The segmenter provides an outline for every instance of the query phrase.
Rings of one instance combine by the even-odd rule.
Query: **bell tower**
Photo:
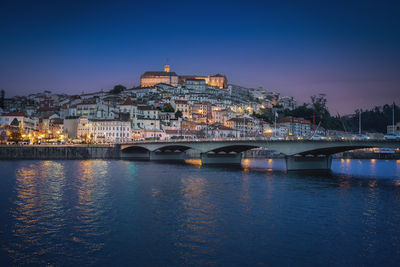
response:
[[[164,72],[170,72],[170,65],[169,64],[165,64],[164,68]]]

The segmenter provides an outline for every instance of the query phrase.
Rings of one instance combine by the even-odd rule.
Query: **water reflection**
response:
[[[214,247],[215,237],[218,235],[216,227],[216,219],[219,213],[219,209],[215,202],[213,202],[209,187],[208,180],[202,177],[189,176],[180,179],[182,186],[183,204],[182,211],[184,214],[181,227],[182,235],[181,241],[177,244],[179,247],[187,249],[187,252],[182,255],[182,257],[187,257],[191,256],[194,264],[204,264],[209,265],[214,263],[211,261],[205,261],[199,257],[200,255],[213,254],[215,253]],[[192,255],[196,251],[196,255]]]
[[[28,253],[39,256],[46,253],[55,253],[55,248],[48,244],[64,226],[64,211],[62,201],[62,189],[65,183],[65,174],[63,165],[54,161],[43,161],[38,164],[31,164],[22,167],[16,170],[16,183],[15,187],[16,195],[13,202],[14,207],[11,211],[11,216],[15,222],[12,226],[15,243],[11,243],[11,245],[8,249],[14,261],[19,261],[27,257],[26,253]],[[23,249],[21,251],[21,244]]]
[[[284,159],[243,159],[243,169],[223,167],[209,168],[200,165],[196,168],[183,164],[159,164],[150,162],[110,161],[95,160],[85,161],[40,161],[0,162],[0,167],[15,170],[2,177],[4,185],[9,193],[0,204],[7,212],[5,216],[0,216],[0,242],[15,265],[169,265],[219,265],[223,266],[246,265],[294,265],[297,261],[309,265],[368,265],[372,262],[378,262],[382,265],[395,265],[400,259],[400,178],[397,161],[375,160],[334,160],[331,174],[286,172]]]
[[[73,195],[76,195],[76,199],[71,201],[71,211],[70,215],[72,220],[71,229],[69,236],[70,240],[75,244],[91,253],[96,253],[96,251],[101,250],[104,245],[104,242],[96,242],[98,238],[104,236],[108,231],[104,229],[104,225],[102,219],[109,210],[107,200],[109,199],[108,195],[108,181],[105,179],[108,172],[108,161],[92,161],[81,161],[77,162],[74,176],[78,178],[72,184]]]
[[[283,159],[271,159],[273,158],[267,159],[254,159],[246,158],[242,160],[242,165],[243,169],[245,172],[252,171],[286,171],[285,160]]]
[[[103,235],[105,231],[100,231],[101,216],[107,211],[104,204],[107,186],[103,179],[106,173],[107,161],[81,161],[73,168],[75,172],[76,179],[67,179],[68,174],[65,169],[65,162],[51,161],[38,161],[16,169],[15,197],[13,201],[13,207],[10,211],[12,221],[12,230],[14,242],[10,242],[6,248],[14,262],[25,262],[33,264],[49,264],[41,258],[40,255],[68,255],[73,259],[77,250],[86,250],[90,254],[103,247],[101,242],[94,242],[93,236]],[[51,263],[57,264],[57,256]],[[61,252],[58,247],[65,247]],[[68,239],[72,244],[65,243]],[[76,246],[79,242],[83,246]]]
[[[376,244],[377,236],[377,232],[378,200],[378,195],[377,180],[371,180],[368,184],[369,187],[365,193],[364,200],[364,208],[362,214],[362,225],[359,226],[363,228],[362,241],[361,245],[362,247],[362,256],[366,258],[373,260],[374,256],[378,249]],[[370,162],[373,164],[376,162]]]
[[[185,160],[185,162],[186,163],[199,168],[202,166],[202,163],[200,159],[189,159]]]
[[[364,160],[356,159],[333,159],[331,171],[335,175],[347,175],[372,178],[393,178],[400,179],[400,160],[386,160],[368,159]],[[257,159],[246,158],[242,160],[242,167],[244,172],[254,171],[269,172],[286,172],[286,165],[285,160],[281,158]],[[202,167],[200,159],[190,159],[185,162],[198,168]]]

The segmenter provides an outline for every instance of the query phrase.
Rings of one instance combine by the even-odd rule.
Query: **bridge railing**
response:
[[[348,143],[351,142],[377,142],[375,141],[384,142],[393,142],[393,140],[379,139],[365,139],[343,138],[329,137],[322,139],[313,139],[309,137],[291,137],[287,138],[261,137],[242,137],[238,138],[195,138],[187,139],[189,138],[176,139],[154,140],[139,140],[131,142],[133,143],[178,143],[191,142],[189,143],[198,142],[206,142],[229,141],[297,141],[312,141],[316,142],[320,141],[325,142],[329,141],[336,142],[340,141]]]

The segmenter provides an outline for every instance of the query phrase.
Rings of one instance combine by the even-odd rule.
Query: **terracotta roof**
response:
[[[229,121],[244,122],[249,122],[252,120],[248,118],[233,118],[228,120]]]
[[[182,100],[178,99],[174,101],[176,104],[186,104],[189,102],[186,100]]]
[[[24,112],[8,112],[10,113],[5,113],[0,116],[26,116],[26,113]]]
[[[185,135],[190,134],[195,135],[199,133],[199,131],[194,130],[190,130],[184,129],[186,130],[182,130],[176,129],[178,130],[174,130],[170,129],[172,130],[167,129],[166,131],[165,129],[165,133],[168,134],[172,134]]]
[[[63,124],[64,120],[59,118],[55,118],[50,121],[54,124]]]
[[[138,106],[138,110],[158,110],[152,106]]]
[[[144,73],[141,77],[145,77],[160,76],[176,76],[178,75],[174,72],[155,71],[148,71]]]
[[[187,78],[186,81],[196,81],[205,82],[205,79],[201,78]]]
[[[287,117],[285,118],[283,118],[278,121],[281,123],[290,122],[292,123],[296,123],[308,124],[312,123],[308,120],[304,120],[303,118]]]
[[[59,109],[59,107],[40,107],[38,110],[38,112],[45,112],[58,111]]]
[[[119,122],[128,122],[130,121],[126,121],[119,119],[89,119],[89,121],[96,122],[114,122],[112,121]]]
[[[216,127],[217,129],[222,130],[235,130],[233,129],[232,128],[221,125],[221,126]]]
[[[162,85],[170,87],[175,87],[169,84],[163,83],[158,83],[157,85],[156,83],[156,87],[158,85]]]
[[[121,105],[135,105],[135,102],[129,97],[128,96],[124,103],[120,104]]]

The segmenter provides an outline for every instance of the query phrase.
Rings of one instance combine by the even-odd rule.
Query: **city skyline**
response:
[[[47,1],[36,3],[8,1],[0,12],[4,22],[0,28],[3,32],[0,53],[3,58],[0,69],[1,89],[5,90],[7,96],[22,95],[48,90],[58,93],[78,94],[110,89],[116,84],[122,84],[128,87],[139,84],[139,77],[145,71],[161,70],[167,59],[172,71],[182,75],[190,74],[211,75],[218,73],[226,75],[229,83],[256,88],[260,87],[295,97],[298,103],[308,102],[311,95],[322,93],[327,95],[329,108],[332,114],[352,113],[355,109],[399,102],[400,72],[400,39],[399,20],[396,14],[399,9],[399,3],[388,1],[382,4],[372,1],[357,3],[336,2],[332,4],[310,2],[303,4],[224,2],[212,3],[202,2],[201,6],[194,3],[184,4],[178,2],[149,4],[138,2],[121,3],[117,5],[101,2],[70,3],[61,1],[55,4]]]

